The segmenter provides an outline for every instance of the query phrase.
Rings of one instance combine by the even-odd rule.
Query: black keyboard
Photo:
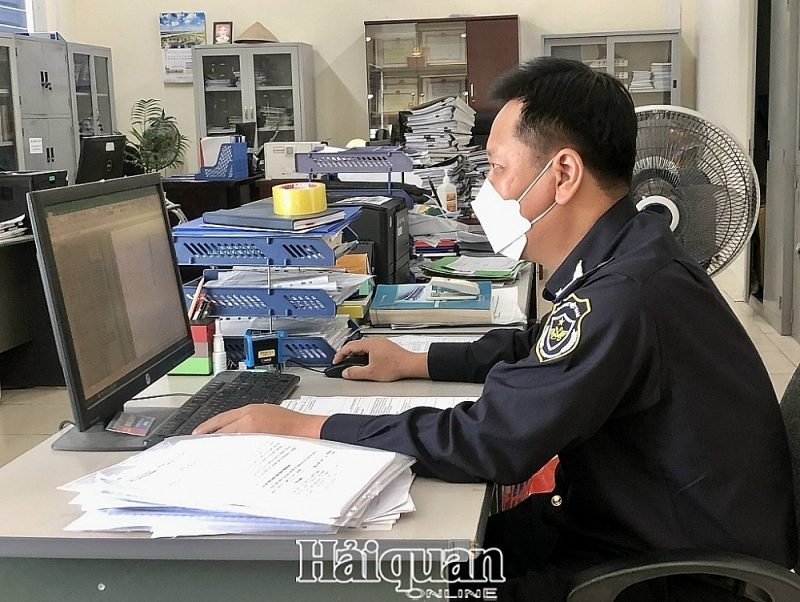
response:
[[[148,437],[149,443],[154,444],[170,436],[190,435],[195,428],[208,419],[223,412],[256,403],[279,404],[290,396],[298,386],[300,378],[295,375],[258,371],[225,371],[218,374],[165,421]]]

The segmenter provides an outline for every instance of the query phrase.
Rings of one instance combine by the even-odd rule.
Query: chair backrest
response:
[[[788,436],[793,470],[793,484],[795,496],[795,508],[798,525],[798,530],[800,534],[800,366],[798,366],[791,378],[781,401],[781,409]],[[800,573],[800,563],[797,568]]]

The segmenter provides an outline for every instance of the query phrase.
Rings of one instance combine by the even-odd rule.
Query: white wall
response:
[[[747,150],[752,133],[754,114],[755,24],[755,3],[750,0],[696,0],[696,30],[697,34],[696,89],[697,110],[704,116],[728,129]],[[744,301],[746,296],[749,270],[749,253],[745,251],[717,278],[717,282],[735,301]]]
[[[302,41],[314,46],[318,137],[341,145],[353,137],[367,136],[366,78],[363,21],[368,20],[447,17],[453,15],[519,14],[520,18],[521,59],[533,58],[541,53],[541,34],[548,33],[658,29],[667,27],[667,6],[681,0],[573,0],[566,4],[545,0],[496,0],[490,3],[474,0],[354,0],[325,3],[319,0],[273,0],[269,2],[208,0],[197,2],[154,0],[47,0],[48,30],[59,30],[67,40],[112,47],[118,120],[122,131],[128,131],[130,106],[140,98],[160,98],[168,112],[177,116],[182,132],[195,139],[192,85],[163,84],[159,43],[158,13],[164,11],[205,11],[208,27],[213,21],[234,20],[235,35],[258,19],[282,41]],[[685,69],[691,69],[692,57],[693,23],[684,23],[687,33],[684,57]],[[685,98],[692,98],[691,81],[686,81]],[[193,149],[188,169],[196,169]]]

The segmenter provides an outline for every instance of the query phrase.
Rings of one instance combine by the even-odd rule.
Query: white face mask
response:
[[[506,200],[496,191],[488,179],[484,183],[471,206],[479,220],[488,238],[494,252],[516,260],[520,258],[527,241],[525,235],[532,226],[546,215],[556,204],[555,202],[539,216],[530,221],[521,215],[520,202],[539,180],[553,163],[554,157],[545,166],[539,174],[517,200]]]

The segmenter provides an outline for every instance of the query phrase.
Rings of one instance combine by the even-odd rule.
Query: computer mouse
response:
[[[325,376],[332,378],[341,378],[344,371],[348,368],[354,366],[366,366],[369,362],[369,356],[365,354],[354,354],[345,358],[339,363],[328,366],[324,371]]]

